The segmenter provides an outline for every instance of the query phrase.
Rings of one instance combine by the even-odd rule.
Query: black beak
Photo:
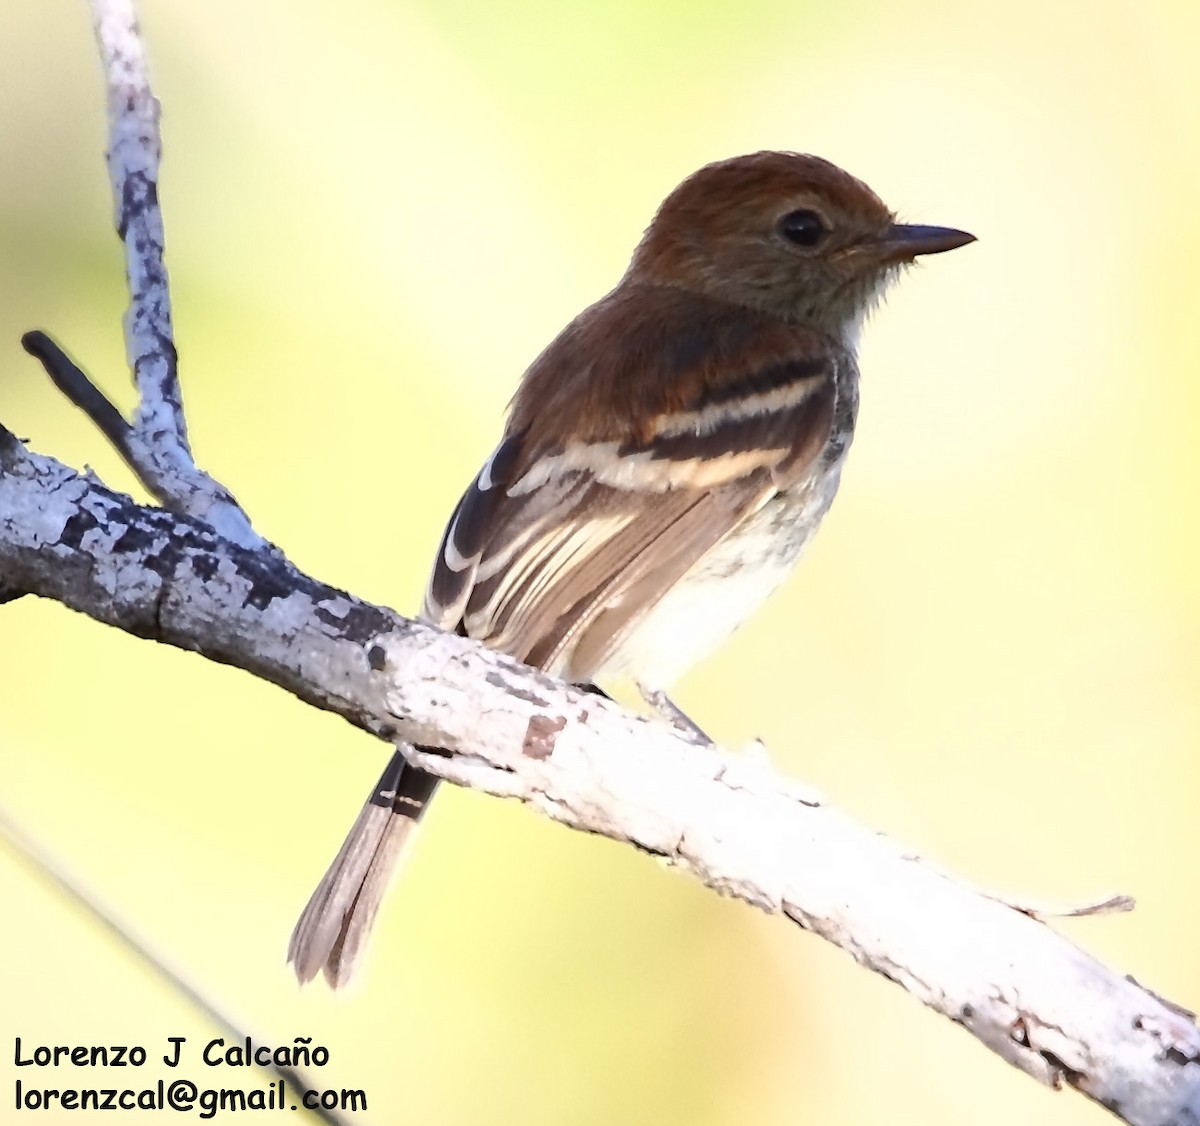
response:
[[[974,235],[957,229],[920,225],[893,224],[875,246],[885,260],[910,260],[919,255],[945,252],[968,244],[976,240]]]

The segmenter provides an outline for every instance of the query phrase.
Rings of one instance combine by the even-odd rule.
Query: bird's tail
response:
[[[320,971],[335,990],[349,981],[361,956],[381,900],[390,883],[398,859],[411,838],[437,786],[437,778],[407,764],[397,750],[384,771],[341,848],[315,890],[293,930],[287,956],[301,984],[310,980]]]

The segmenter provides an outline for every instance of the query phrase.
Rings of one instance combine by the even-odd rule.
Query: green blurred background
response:
[[[1119,890],[1139,898],[1134,915],[1072,922],[1061,928],[1109,963],[1184,1005],[1200,1002],[1200,904],[1191,856],[1200,767],[1199,338],[1195,262],[1200,251],[1199,7],[1190,0],[1024,0],[617,3],[149,0],[141,5],[164,122],[163,198],[186,402],[197,453],[302,568],[366,597],[412,611],[446,514],[492,444],[519,373],[566,320],[613,285],[659,199],[700,163],[768,146],[820,153],[865,179],[908,219],[970,228],[980,243],[910,273],[865,333],[862,421],[840,498],[798,578],[678,692],[679,703],[731,744],[762,735],[778,762],[857,815],[972,881],[1027,897],[1077,899]],[[384,747],[245,675],[108,630],[29,598],[0,609],[0,800],[99,896],[269,1043],[310,1036],[331,1050],[323,1083],[367,1090],[372,1122],[457,1123],[1100,1122],[1101,1110],[1043,1090],[836,950],[608,842],[581,837],[493,799],[446,791],[385,913],[362,985],[346,997],[296,988],[282,960],[289,928],[387,755]],[[7,0],[0,50],[0,419],[43,451],[133,489],[128,473],[17,346],[22,330],[48,328],[122,404],[131,403],[119,320],[126,300],[105,175],[102,88],[84,4]],[[0,849],[0,1059],[11,1061],[11,1036],[47,1043],[201,1043],[216,1033],[99,930]],[[28,1068],[20,1078],[52,1087],[103,1077]],[[259,1083],[259,1077],[194,1067],[192,1078],[221,1085]],[[0,1108],[12,1108],[13,1067],[3,1063]],[[162,1067],[109,1078],[152,1083]]]

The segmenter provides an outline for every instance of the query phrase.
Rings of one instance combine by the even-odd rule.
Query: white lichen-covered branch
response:
[[[107,159],[114,206],[114,224],[124,245],[130,303],[125,319],[126,351],[140,400],[133,421],[117,439],[108,427],[101,427],[149,491],[167,508],[203,518],[232,541],[251,546],[263,543],[230,492],[196,465],[189,446],[173,333],[167,271],[164,259],[164,227],[158,196],[160,106],[150,87],[144,49],[132,0],[92,0],[93,24],[106,80],[109,129]],[[87,402],[75,401],[91,414]]]
[[[696,876],[712,889],[781,915],[835,943],[974,1035],[999,1055],[1046,1083],[1072,1085],[1130,1123],[1158,1126],[1200,1122],[1200,1033],[1191,1016],[1102,965],[1034,917],[969,889],[752,759],[698,745],[661,723],[645,720],[457,636],[444,634],[311,579],[272,549],[243,549],[195,518],[144,507],[48,458],[31,454],[6,432],[0,435],[0,584],[53,599],[110,625],[244,669],[378,736],[436,748],[414,754],[423,768],[459,784],[518,800],[569,826],[624,841]]]

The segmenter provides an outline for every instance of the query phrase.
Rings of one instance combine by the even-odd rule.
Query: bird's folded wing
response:
[[[802,486],[815,469],[833,424],[838,356],[798,334],[794,353],[746,349],[745,367],[736,369],[737,356],[724,355],[721,379],[697,380],[688,394],[675,389],[648,416],[615,421],[605,433],[554,441],[555,428],[532,423],[513,430],[530,412],[518,400],[508,434],[462,498],[446,530],[427,591],[424,614],[431,622],[459,631],[539,667],[578,680],[586,680],[654,605],[694,564],[781,489]],[[586,428],[561,420],[556,432],[570,435]],[[587,634],[602,613],[604,638]]]

